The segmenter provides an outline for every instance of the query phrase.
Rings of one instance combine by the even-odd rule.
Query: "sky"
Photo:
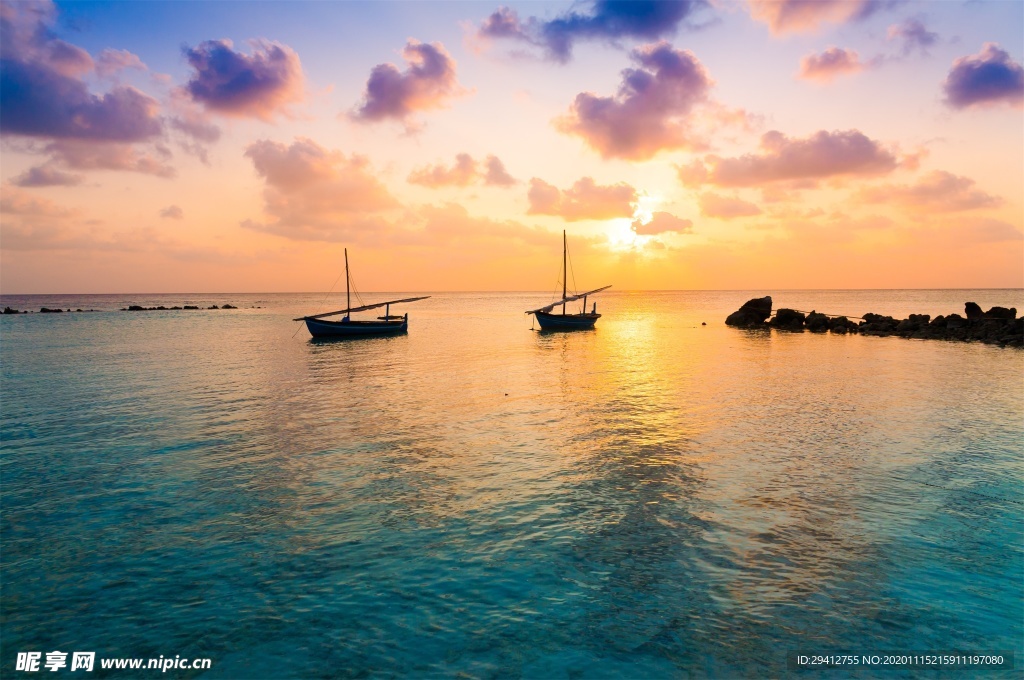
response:
[[[0,7],[0,293],[312,292],[329,290],[343,270],[345,247],[361,291],[557,290],[564,229],[572,262],[570,289],[613,285],[617,290],[1024,287],[1024,2],[837,0],[498,2],[245,2],[1,2]]]

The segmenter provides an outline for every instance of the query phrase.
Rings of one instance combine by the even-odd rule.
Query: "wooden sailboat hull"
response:
[[[313,338],[348,338],[373,337],[402,334],[407,332],[408,328],[407,316],[399,320],[334,321],[306,318],[305,321],[308,329]]]
[[[572,314],[553,314],[546,312],[537,311],[533,312],[541,330],[548,331],[560,331],[593,329],[598,318],[600,318],[601,314],[592,313]]]

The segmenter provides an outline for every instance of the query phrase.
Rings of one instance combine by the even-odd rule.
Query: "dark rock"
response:
[[[829,319],[829,330],[834,333],[844,334],[858,331],[857,330],[857,326],[845,316],[842,316]]]
[[[930,315],[917,315],[911,314],[909,318],[898,322],[895,330],[902,335],[908,335],[916,333],[927,326],[930,319]]]
[[[211,305],[211,306],[206,309],[218,309],[220,308],[216,305]]]
[[[812,310],[806,318],[805,324],[807,329],[813,332],[825,332],[829,329],[830,323],[827,315]]]
[[[5,307],[2,313],[5,314],[19,314],[18,310],[12,309],[12,308],[8,306],[6,307]]]
[[[200,308],[197,306],[189,305],[185,305],[182,309],[189,310],[197,310]]]
[[[137,305],[130,305],[127,309],[127,311],[143,311],[146,309],[141,306]]]
[[[1017,308],[1011,308],[1009,309],[996,306],[985,312],[984,317],[990,319],[1003,319],[1012,320],[1016,318]]]
[[[221,309],[237,309],[237,307],[230,304],[225,304],[221,306]]]
[[[973,302],[967,302],[965,305],[965,315],[968,320],[972,320],[981,319],[984,315],[980,306]]]
[[[60,308],[52,309],[43,306],[40,310],[41,313],[61,313],[64,311]]]
[[[770,323],[772,327],[785,330],[803,330],[805,318],[804,313],[791,309],[784,308],[778,310]]]
[[[966,319],[955,313],[946,317],[946,328],[950,330],[963,328],[967,324]]]
[[[727,325],[738,327],[754,327],[763,325],[771,314],[772,308],[772,298],[769,296],[761,298],[749,300],[741,306],[739,310],[729,315],[726,320]]]

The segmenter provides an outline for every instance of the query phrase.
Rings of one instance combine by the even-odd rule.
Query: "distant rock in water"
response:
[[[927,314],[912,314],[904,320],[874,313],[865,313],[858,325],[849,318],[812,311],[807,315],[797,310],[785,308],[779,309],[768,325],[779,330],[800,331],[806,329],[821,333],[828,331],[835,334],[857,333],[874,336],[897,336],[916,339],[938,339],[981,342],[1006,347],[1024,347],[1024,318],[1017,318],[1017,308],[993,307],[984,313],[976,303],[966,302],[965,307],[966,318],[958,314],[940,315],[933,319]],[[727,318],[726,324],[739,327],[765,326],[762,315],[765,309],[764,300],[770,315],[771,297],[751,300]]]
[[[5,307],[2,313],[5,314],[19,314],[19,311],[8,306],[6,307]]]
[[[801,312],[792,309],[782,308],[777,311],[770,324],[774,328],[785,330],[798,331],[802,331],[804,327],[805,315]]]
[[[230,304],[225,304],[221,306],[221,309],[236,309],[238,308]]]
[[[1003,319],[1012,320],[1016,318],[1017,308],[1005,308],[996,306],[985,312],[984,317],[990,319]]]
[[[64,311],[63,310],[59,308],[53,309],[45,307],[40,308],[40,313],[61,313]]]
[[[749,300],[741,306],[739,310],[728,316],[725,323],[731,326],[746,328],[763,326],[770,315],[772,311],[772,300],[771,296],[764,296],[766,297]]]
[[[211,310],[218,309],[220,308],[216,305],[211,305],[211,306],[206,309],[209,309]]]

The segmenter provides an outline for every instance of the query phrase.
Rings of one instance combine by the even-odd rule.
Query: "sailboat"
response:
[[[428,298],[429,296],[422,296],[382,302],[354,307],[351,306],[351,287],[347,251],[346,247],[345,252],[346,295],[346,308],[341,310],[296,318],[294,321],[304,321],[313,338],[342,338],[365,337],[402,334],[408,331],[408,315],[390,315],[390,305],[408,303]],[[353,313],[374,309],[385,307],[385,315],[374,320],[352,320],[349,316]],[[340,314],[346,315],[339,321],[324,320],[325,317],[334,316]]]
[[[533,314],[540,326],[542,331],[556,331],[592,329],[600,315],[596,311],[596,302],[590,312],[586,312],[587,297],[612,287],[610,285],[569,296],[567,290],[567,245],[566,234],[563,229],[563,259],[562,274],[563,290],[562,299],[540,308],[527,311],[526,314]],[[566,303],[583,299],[582,311],[578,313],[566,313]],[[561,304],[562,309],[560,314],[552,313],[553,309]]]

